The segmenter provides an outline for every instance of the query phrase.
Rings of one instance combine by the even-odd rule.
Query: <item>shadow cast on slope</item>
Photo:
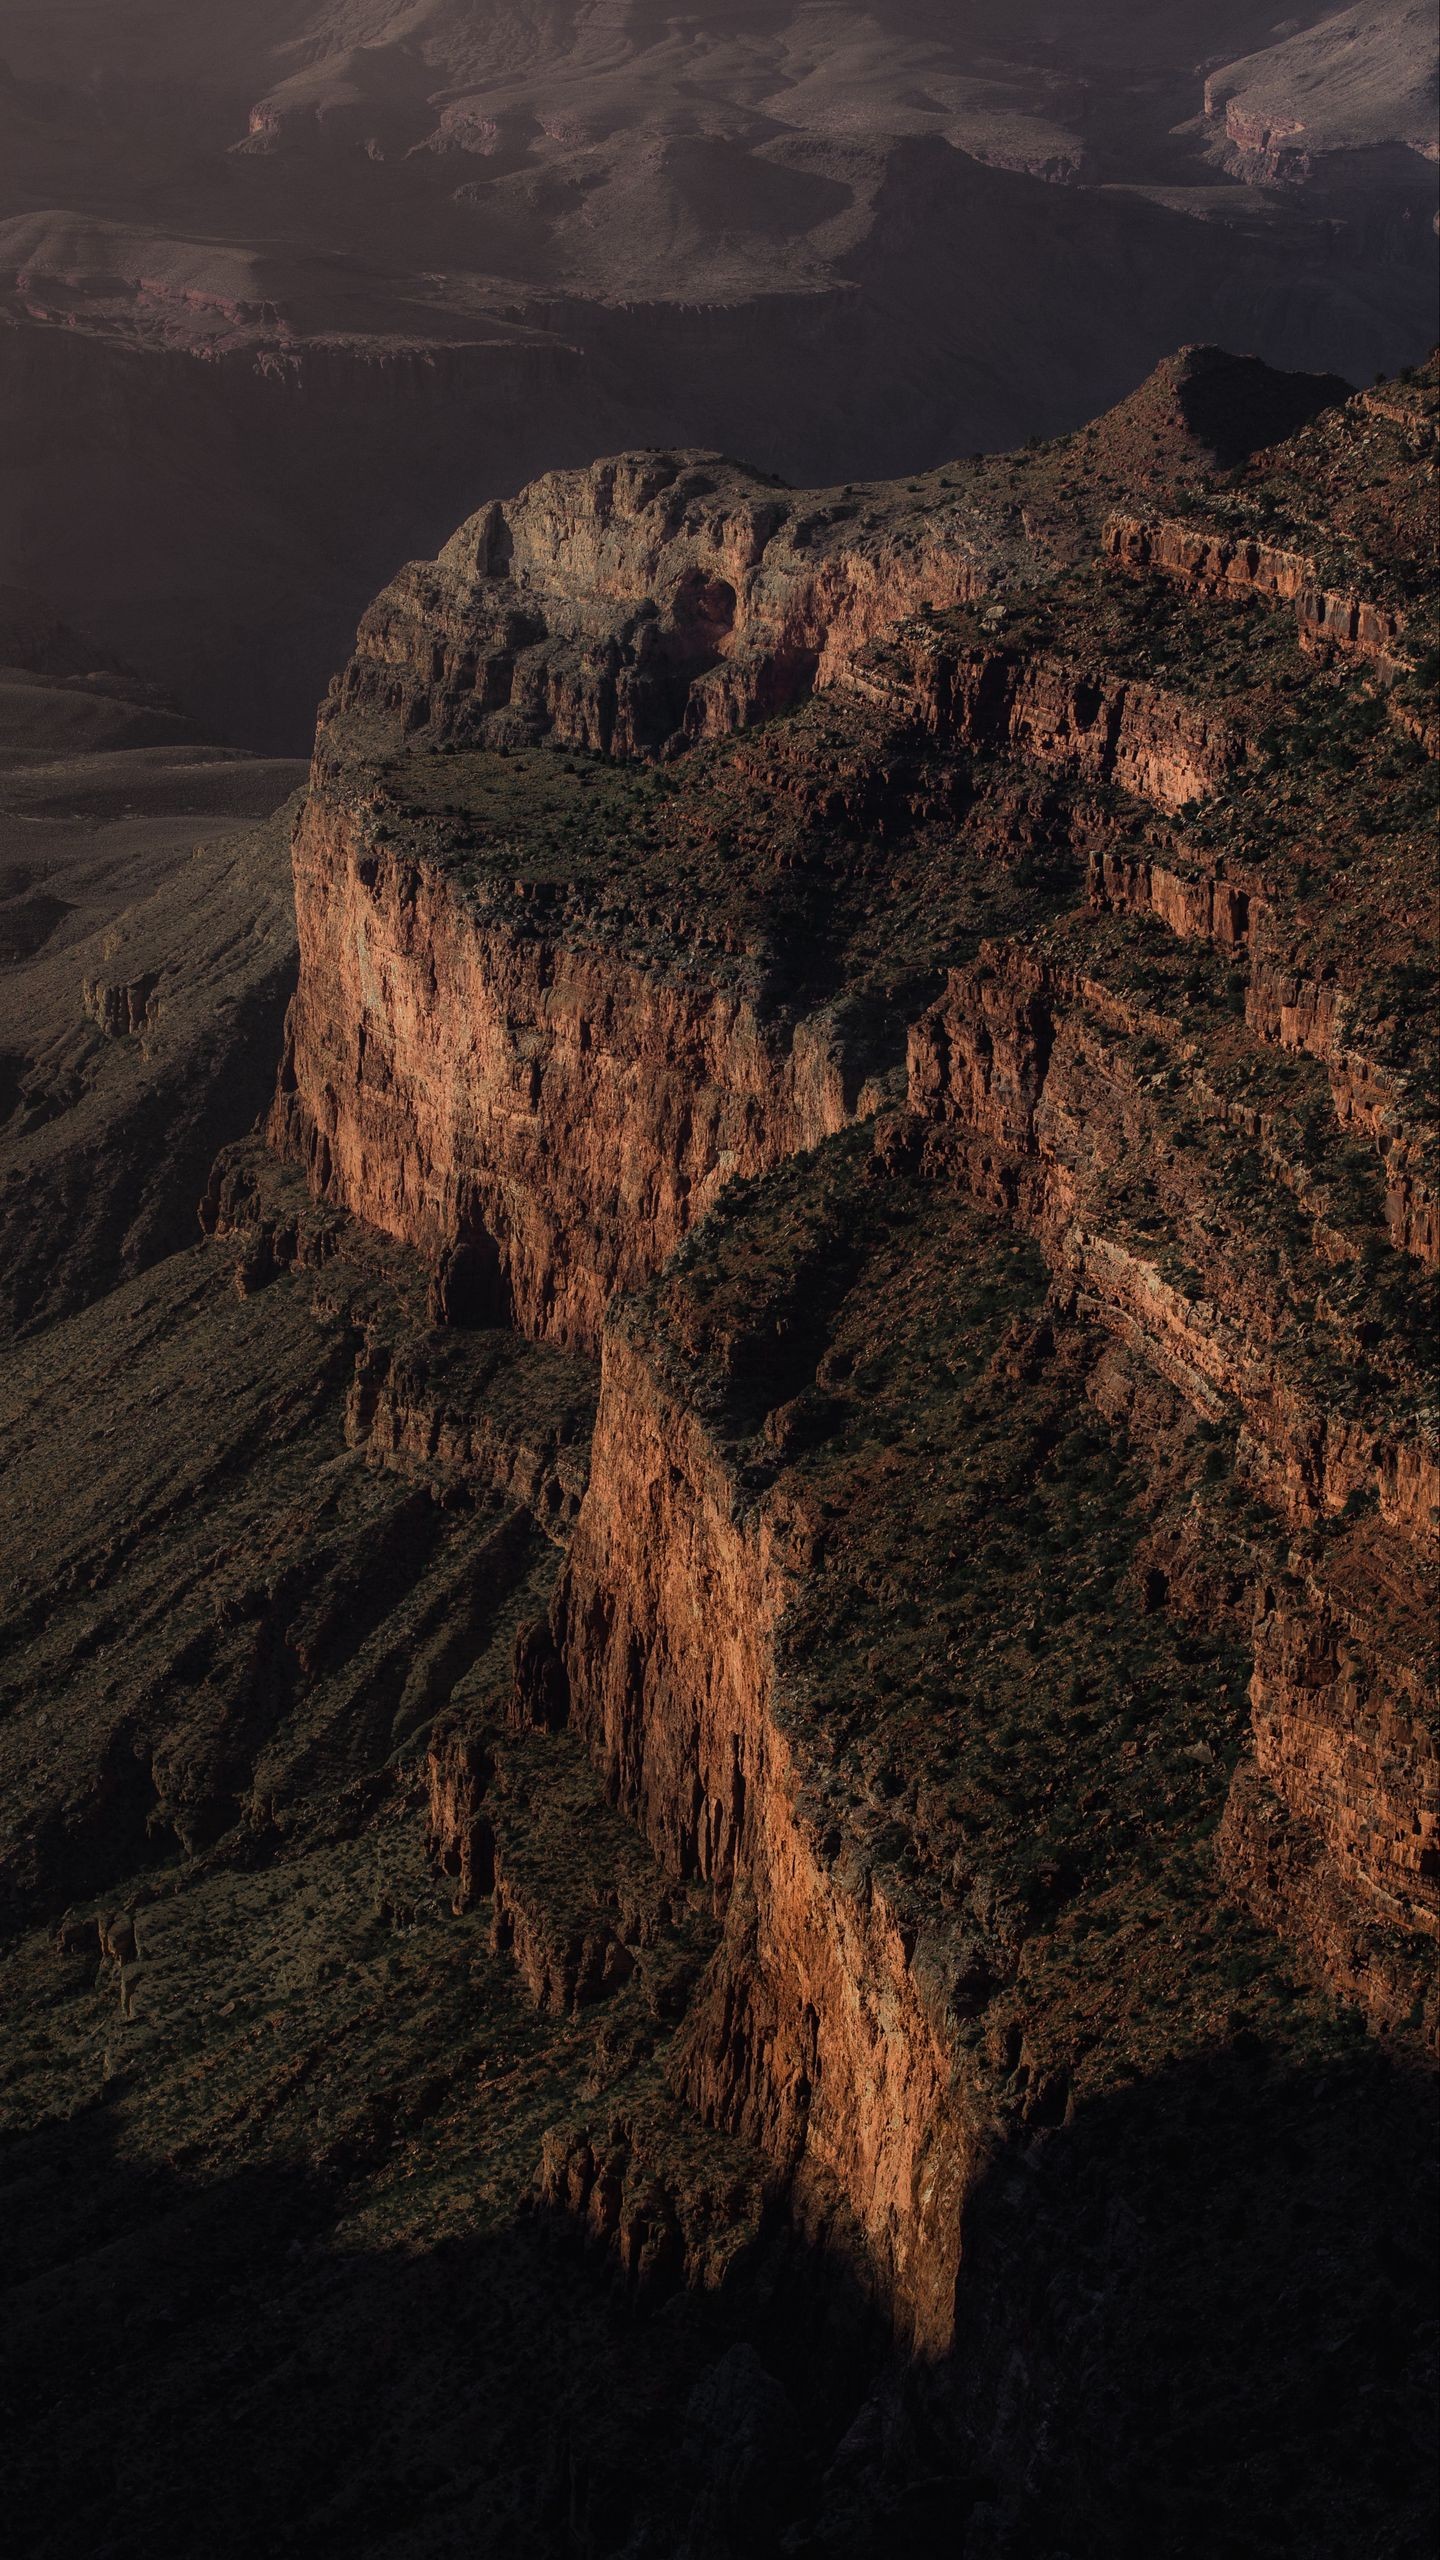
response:
[[[112,2101],[8,2141],[0,2155],[7,2238],[3,2367],[11,2546],[35,2560],[147,2560],[250,2553],[526,2560],[874,2560],[900,2549],[973,2560],[1080,2560],[1091,2553],[1417,2555],[1427,2549],[1427,2226],[1432,2134],[1429,2084],[1373,2047],[1289,2057],[1256,2045],[1189,2064],[1092,2106],[999,2163],[972,2202],[956,2358],[926,2372],[896,2361],[842,2271],[781,2230],[722,2295],[637,2301],[568,2224],[538,2212],[432,2245],[368,2243],[376,2208],[346,2230],[359,2179],[386,2167],[388,2132],[339,2168],[264,2166],[214,2180],[126,2159]]]
[[[1427,2072],[1365,2040],[1347,2018],[1310,2049],[1246,2036],[1080,2108],[1072,2121],[1003,2158],[972,2203],[958,2302],[957,2367],[972,2458],[989,2476],[967,2550],[1118,2560],[1155,2554],[1234,2555],[1421,2555],[1433,2545],[1435,2476],[1429,2429],[1435,2374],[1434,2086]]]

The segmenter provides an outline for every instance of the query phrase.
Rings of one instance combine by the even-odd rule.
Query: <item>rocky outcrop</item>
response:
[[[84,1013],[110,1038],[137,1037],[149,1024],[151,1003],[159,983],[157,971],[145,973],[137,979],[124,982],[90,979],[85,982],[82,1000]]]
[[[1277,1262],[1247,1257],[1243,1228],[1232,1232],[1228,1257],[1216,1213],[1223,1177],[1208,1167],[1194,1131],[1167,1125],[1162,1079],[1149,1077],[1143,1045],[1173,1047],[1174,1025],[1150,1000],[1107,981],[1085,958],[992,946],[967,972],[953,974],[946,995],[910,1035],[910,1107],[955,1147],[966,1178],[984,1195],[1032,1220],[1052,1261],[1100,1318],[1144,1351],[1203,1411],[1238,1402],[1270,1490],[1298,1525],[1341,1510],[1353,1499],[1378,1500],[1383,1516],[1404,1534],[1424,1539],[1440,1486],[1434,1438],[1394,1400],[1394,1420],[1327,1395],[1321,1376],[1327,1356],[1340,1368],[1359,1351],[1338,1327],[1332,1349],[1321,1317],[1297,1340]],[[1155,1216],[1138,1220],[1120,1202],[1136,1147],[1145,1150]],[[1190,1094],[1204,1106],[1192,1051]]]
[[[1304,144],[1306,127],[1298,117],[1252,112],[1234,97],[1224,103],[1223,124],[1225,142],[1229,147],[1227,163],[1249,183],[1260,185],[1303,185],[1312,173],[1312,159]],[[1212,94],[1212,84],[1207,81],[1205,103],[1206,117],[1220,113]]]
[[[614,1325],[608,1332],[591,1485],[557,1603],[555,1623],[576,1725],[617,1803],[638,1824],[671,1873],[701,1879],[730,1901],[726,1938],[687,2038],[681,2085],[705,2118],[741,2130],[789,2169],[801,2209],[822,2216],[845,2198],[867,2240],[886,2301],[920,2350],[940,2351],[951,2336],[962,2188],[974,2163],[943,2040],[944,1986],[917,1961],[913,1934],[877,1876],[847,1865],[817,1831],[776,1705],[773,1665],[776,1623],[815,1537],[805,1520],[742,1509],[730,1471],[700,1417],[668,1395],[641,1343]]]
[[[1351,189],[1373,188],[1379,168],[1418,169],[1436,154],[1432,47],[1423,10],[1406,5],[1379,12],[1356,6],[1328,10],[1314,22],[1284,21],[1271,29],[1258,51],[1206,71],[1203,117],[1215,130],[1213,153],[1230,173],[1253,185],[1303,188],[1312,182],[1323,187],[1331,203]]]
[[[1105,846],[1091,854],[1087,887],[1091,904],[1099,911],[1152,916],[1178,938],[1203,940],[1226,954],[1240,952],[1247,943],[1256,888],[1252,874],[1235,880],[1227,868],[1181,867],[1181,859],[1165,860],[1152,854]]]
[[[1437,2035],[1434,1941],[1440,1930],[1440,1770],[1436,1741],[1436,1661],[1428,1558],[1414,1556],[1364,1526],[1337,1534],[1259,1585],[1256,1595],[1251,1688],[1253,1752],[1237,1769],[1220,1834],[1221,1861],[1231,1882],[1257,1914],[1304,1950],[1326,1980],[1354,1999],[1380,2032],[1419,2034],[1433,2046]]]
[[[544,1353],[531,1358],[512,1332],[446,1323],[433,1271],[425,1288],[406,1258],[360,1223],[312,1198],[294,1172],[280,1165],[256,1137],[221,1152],[200,1210],[202,1229],[232,1261],[234,1292],[247,1299],[287,1276],[308,1276],[317,1316],[340,1329],[353,1346],[344,1409],[344,1444],[376,1466],[428,1483],[459,1503],[496,1493],[521,1506],[562,1546],[583,1492],[593,1408],[593,1371],[588,1363]]]
[[[1103,532],[1106,554],[1122,568],[1165,577],[1196,597],[1238,600],[1251,596],[1293,607],[1302,645],[1388,666],[1395,661],[1406,630],[1403,611],[1350,590],[1331,589],[1323,584],[1314,557],[1301,551],[1186,520],[1141,518],[1119,514],[1109,517]]]
[[[458,1916],[492,1888],[494,1877],[493,1833],[480,1808],[490,1776],[490,1758],[482,1745],[456,1729],[436,1738],[427,1760],[428,1797],[427,1850],[443,1874],[454,1882],[453,1908]]]
[[[1333,618],[1308,557],[1187,550],[1137,516],[1100,566],[1062,562],[1053,513],[801,499],[704,456],[630,456],[482,511],[432,567],[408,569],[375,608],[326,715],[294,851],[302,967],[271,1131],[318,1194],[320,1231],[241,1247],[244,1285],[325,1254],[323,1220],[341,1205],[425,1259],[427,1340],[366,1336],[346,1399],[350,1445],[448,1485],[501,1484],[565,1551],[547,1631],[523,1636],[512,1672],[431,1737],[431,1842],[460,1914],[474,1913],[544,2018],[684,2019],[667,2048],[666,2085],[706,2127],[754,2147],[803,2230],[926,2359],[952,2351],[968,2216],[1007,2143],[1067,2124],[1087,2082],[1073,1983],[1133,1889],[1137,1949],[1152,1924],[1134,1857],[1173,1819],[1222,1828],[1229,1929],[1288,1932],[1300,1965],[1409,2038],[1418,1946],[1434,1920],[1425,1664],[1397,1644],[1386,1607],[1342,1606],[1333,1552],[1357,1537],[1393,1589],[1425,1546],[1440,1481],[1420,1406],[1408,1253],[1433,1243],[1409,1064],[1345,955],[1330,976],[1250,805],[1269,794],[1298,840],[1313,817],[1275,761],[1223,604],[1256,591],[1295,601],[1312,640]],[[1108,1572],[1120,1512],[1137,1615],[1168,1654],[1166,1742],[1117,1726],[1085,1785],[1051,1763],[1052,1732],[1073,1758],[1082,1597],[1037,1731],[1016,1712],[982,1781],[975,1737],[1013,1644],[1027,1703],[1048,1653],[1046,1596],[1014,1597],[1043,1533],[1084,1595]],[[631,2119],[567,2127],[546,2150],[540,2200],[618,2255],[642,2292],[710,2263]],[[603,1350],[589,1475],[571,1442],[470,1407],[478,1346],[505,1323],[553,1345]],[[961,1464],[979,1412],[933,1413],[1002,1302],[984,1379],[1006,1436],[984,1459],[987,1505],[1014,1464],[1013,1545],[993,1537]],[[1202,2043],[1230,2032],[1219,1989],[1171,1989],[1138,1953],[1122,1967],[1127,2034],[1153,2058],[1176,2003]],[[1262,1592],[1244,1753],[1232,1691],[1192,1676],[1218,1622],[1248,1643],[1250,1588]],[[1327,719],[1342,688],[1275,623],[1263,681]],[[1093,1504],[1069,1451],[1087,1397],[1133,1471],[1117,1495],[1107,1438]],[[954,1460],[929,1545],[890,1539],[913,1449],[907,1519]],[[921,1345],[912,1398],[872,1435],[878,1375]],[[854,1189],[811,1230],[807,1172],[854,1158]],[[1150,1651],[1096,1671],[1096,1696],[1155,1695]],[[842,1347],[831,1320],[866,1252],[878,1273]],[[605,1801],[555,1828],[578,1763]],[[807,692],[826,697],[764,736],[729,738]],[[636,1832],[656,1863],[667,1911],[629,1873]],[[1136,588],[1115,567],[1161,567],[1183,596]],[[907,1108],[884,1071],[909,1020]],[[982,1597],[970,1590],[970,1544],[998,1558]],[[1026,1851],[991,1841],[1023,1799]],[[874,1217],[905,1241],[882,1276]],[[885,1642],[845,1633],[883,1607]],[[1001,572],[1027,596],[979,604]],[[1106,1361],[1133,1381],[1112,1412]],[[1321,1554],[1293,1607],[1286,1576]]]
[[[7,1428],[11,1909],[46,1919],[40,1969],[89,1964],[69,2010],[22,1974],[47,2125],[95,2127],[93,2037],[139,2034],[116,2195],[186,2164],[260,2107],[276,2126],[257,2211],[277,2192],[285,2324],[331,2277],[293,2221],[342,2199],[336,2261],[377,2270],[355,2351],[439,2377],[452,2292],[499,2343],[434,2450],[448,2533],[711,2552],[940,2544],[1001,2560],[1064,2549],[1347,2548],[1372,2531],[1375,2408],[1397,2441],[1413,2075],[1439,1907],[1431,1663],[1416,1615],[1436,1503],[1416,1273],[1391,1246],[1426,1244],[1415,1058],[1422,760],[1387,723],[1369,676],[1303,654],[1290,627],[1089,557],[1127,451],[1159,482],[1187,379],[1222,437],[1226,367],[1182,365],[1118,426],[930,488],[806,501],[699,457],[638,457],[485,512],[453,561],[398,582],[326,718],[295,849],[303,967],[271,1137],[225,1151],[203,1204],[207,1239],[57,1347],[23,1346]],[[179,995],[127,946],[89,966],[94,1051],[138,1071]],[[496,2370],[520,2371],[500,2431],[553,2430],[544,2490],[499,2500],[484,2416]],[[624,2416],[605,2301],[641,2364],[639,2455],[609,2450]],[[371,2480],[338,2433],[321,2529],[346,2534]],[[681,2447],[656,2505],[614,2493],[674,2431]],[[1011,561],[1011,602],[937,600]],[[1313,2408],[1354,2436],[1317,2471]],[[230,1947],[262,1993],[207,1979]]]
[[[815,686],[825,687],[868,641],[908,609],[968,601],[987,590],[1000,560],[1019,566],[1003,524],[960,505],[907,509],[892,488],[797,494],[711,453],[634,453],[538,480],[516,500],[482,508],[433,562],[408,566],[362,620],[354,656],[332,700],[339,712],[376,711],[435,738],[513,743],[539,737],[608,754],[654,755],[778,712]]]
[[[562,1541],[578,1509],[586,1478],[588,1409],[582,1386],[572,1410],[547,1413],[541,1400],[527,1393],[517,1399],[493,1391],[503,1381],[503,1362],[454,1357],[454,1335],[448,1332],[423,1344],[373,1342],[358,1358],[345,1417],[346,1441],[375,1462],[405,1472],[429,1471],[443,1481],[487,1484],[524,1506],[553,1537]]]
[[[1177,1042],[1163,1009],[1118,997],[1097,975],[1012,950],[986,952],[912,1034],[910,1101],[942,1143],[956,1147],[965,1180],[1033,1225],[1063,1289],[1211,1421],[1238,1414],[1245,1473],[1297,1531],[1372,1514],[1356,1560],[1338,1577],[1332,1561],[1305,1594],[1282,1582],[1261,1591],[1254,1635],[1253,1762],[1235,1785],[1226,1834],[1227,1871],[1259,1914],[1306,1946],[1326,1977],[1388,2026],[1417,2026],[1427,1961],[1412,1942],[1436,1929],[1434,1670],[1424,1638],[1402,1643],[1415,1576],[1431,1572],[1440,1464],[1417,1373],[1371,1382],[1371,1403],[1348,1387],[1370,1329],[1346,1339],[1324,1287],[1285,1272],[1272,1246],[1248,1259],[1225,1200],[1223,1160],[1208,1168],[1196,1127],[1165,1123],[1165,1077],[1146,1070]],[[1259,1141],[1257,1167],[1305,1200],[1305,1177],[1252,1112],[1237,1111],[1211,1086],[1208,1100],[1228,1144]],[[1193,1043],[1185,1087],[1191,1111],[1206,1098],[1204,1047]],[[1126,1196],[1125,1167],[1138,1158],[1148,1166],[1144,1214]],[[1287,1324],[1284,1300],[1292,1291],[1311,1312],[1299,1335]],[[1215,1250],[1224,1219],[1231,1221],[1230,1249]]]
[[[1152,917],[1182,939],[1199,940],[1244,964],[1246,1026],[1263,1042],[1317,1059],[1327,1070],[1331,1101],[1340,1127],[1359,1131],[1376,1146],[1384,1170],[1386,1230],[1394,1247],[1432,1268],[1440,1257],[1440,1179],[1426,1106],[1426,1076],[1380,1052],[1403,1045],[1404,1027],[1378,1013],[1363,985],[1318,979],[1297,962],[1294,914],[1281,915],[1259,868],[1222,853],[1201,860],[1178,843],[1171,857],[1102,845],[1089,856],[1090,903],[1101,912]]]
[[[537,1339],[593,1347],[609,1296],[654,1272],[730,1179],[752,1173],[838,1129],[867,1105],[863,1071],[851,1064],[838,1018],[827,1008],[788,1023],[764,1018],[742,975],[654,971],[600,940],[537,928],[519,898],[480,929],[453,876],[386,839],[374,813],[317,790],[294,840],[302,967],[272,1129],[321,1192],[438,1261],[450,1314],[472,1322],[511,1318]]]
[[[644,2065],[653,2047],[674,2037],[717,1936],[707,1894],[655,1865],[630,1823],[614,1809],[573,1733],[554,1729],[557,1666],[544,1621],[519,1629],[511,1684],[491,1698],[483,1728],[453,1716],[433,1734],[427,1763],[430,1855],[453,1886],[453,1910],[486,1923],[490,1953],[512,1967],[529,2003],[543,2019],[589,2023],[599,2052]],[[711,2289],[733,2276],[759,2240],[761,2213],[774,2197],[775,2174],[750,2147],[702,2128],[658,2076],[631,2091],[626,2107],[555,2124],[545,2135],[533,2186],[537,2206],[606,2259],[638,2300],[650,2304],[683,2286]]]
[[[1214,792],[1247,760],[1248,744],[1236,723],[1217,708],[1138,678],[1118,678],[1104,669],[1077,667],[1040,650],[1000,646],[963,651],[922,623],[907,623],[896,637],[842,672],[847,687],[897,713],[917,718],[936,742],[989,754],[1005,752],[1094,785],[1111,785],[1166,810],[1175,810]]]
[[[1268,1585],[1258,1596],[1252,1693],[1257,1766],[1291,1814],[1320,1833],[1335,1864],[1403,1926],[1435,1934],[1440,1928],[1440,1775],[1433,1723],[1433,1641],[1423,1608],[1412,1612],[1403,1586],[1385,1591],[1386,1614],[1376,1608],[1376,1583],[1399,1582],[1387,1557],[1372,1544],[1349,1567],[1309,1593]]]
[[[1253,1915],[1299,1955],[1308,1972],[1361,2012],[1373,2032],[1435,2050],[1440,2029],[1436,2011],[1433,1935],[1395,1924],[1371,1891],[1350,1881],[1327,1829],[1292,1813],[1288,1797],[1271,1786],[1253,1758],[1238,1766],[1215,1842],[1220,1870],[1231,1890]]]
[[[1392,1050],[1404,1044],[1406,1027],[1376,1017],[1362,987],[1314,977],[1295,965],[1286,934],[1267,904],[1256,901],[1246,1003],[1246,1021],[1262,1040],[1317,1058],[1325,1066],[1336,1115],[1342,1127],[1358,1129],[1378,1147],[1385,1172],[1387,1228],[1394,1246],[1433,1268],[1440,1259],[1440,1166],[1427,1107],[1426,1074],[1376,1052],[1382,1041]]]

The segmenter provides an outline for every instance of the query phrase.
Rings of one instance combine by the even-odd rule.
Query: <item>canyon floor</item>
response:
[[[376,598],[323,708],[309,775],[220,748],[23,596],[4,606],[14,747],[0,779],[6,870],[0,1752],[7,2513],[34,2560],[267,2551],[600,2560],[1424,2554],[1434,2532],[1435,1388],[1433,363],[1364,390],[1191,348],[1092,425],[1006,453],[815,490],[691,449],[632,452],[494,500]]]

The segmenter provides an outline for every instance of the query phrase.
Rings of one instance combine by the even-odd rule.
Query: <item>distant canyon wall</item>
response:
[[[726,304],[604,304],[561,294],[519,303],[489,324],[439,318],[433,341],[332,336],[191,355],[181,345],[0,307],[0,578],[37,591],[136,670],[170,688],[211,733],[274,751],[303,749],[316,701],[368,599],[406,558],[430,553],[483,497],[516,489],[540,470],[626,447],[684,443],[728,450],[801,484],[892,474],[1070,429],[1128,391],[1174,344],[1206,338],[1253,349],[1280,365],[1335,369],[1356,380],[1419,355],[1433,326],[1426,243],[1367,247],[1306,232],[1280,240],[983,168],[936,144],[897,150],[872,235],[845,280]]]

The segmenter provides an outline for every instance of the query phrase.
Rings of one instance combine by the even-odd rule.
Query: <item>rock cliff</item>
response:
[[[329,807],[323,791],[310,799],[296,834],[295,868],[304,947],[303,984],[292,1011],[286,1077],[273,1120],[326,1193],[445,1263],[444,1289],[457,1305],[463,1290],[538,1336],[594,1347],[609,1296],[654,1269],[731,1175],[751,1172],[838,1129],[854,1111],[862,1081],[831,1007],[779,1022],[740,968],[722,978],[663,964],[543,925],[548,899],[541,884],[485,932],[453,880],[416,866],[408,830],[376,810]]]
[[[1403,690],[1417,643],[1407,614],[1320,589],[1319,553],[1105,511],[1126,447],[1112,424],[1090,483],[1083,444],[945,474],[939,490],[802,502],[699,456],[640,457],[553,479],[468,524],[433,569],[409,570],[374,611],[325,719],[296,853],[303,968],[275,1127],[323,1192],[427,1250],[451,1313],[506,1312],[534,1335],[595,1346],[609,1299],[659,1270],[724,1191],[903,1099],[904,1146],[1035,1235],[1073,1320],[1108,1330],[1214,1428],[1234,1420],[1241,1476],[1283,1540],[1373,1514],[1373,1541],[1428,1550],[1437,1488],[1411,1258],[1434,1260],[1434,1208],[1415,1034],[1399,995],[1424,934],[1424,761],[1385,742],[1383,687]],[[633,1378],[615,1437],[607,1401],[577,1549],[610,1632],[639,1612],[628,1636],[572,1667],[573,1717],[658,1852],[721,1887],[794,1863],[781,1844],[740,1852],[762,1804],[763,1657],[785,1609],[757,1559],[724,1549],[725,1498],[694,1459],[682,1521],[657,1526],[642,1496],[690,1433],[682,1408],[651,1420]],[[1276,509],[1365,456],[1365,493],[1323,530],[1392,590],[1407,565],[1417,454],[1434,425],[1430,378],[1343,406],[1212,482],[1215,516]],[[1291,1811],[1413,1928],[1430,1926],[1422,1875],[1430,1764],[1400,1748],[1389,1828],[1355,1812],[1303,1717],[1287,1750],[1274,1740],[1257,1667],[1257,1749]],[[752,1658],[695,1663],[646,1701],[680,1640],[640,1596],[673,1550],[696,1560],[692,1621],[736,1625]],[[1353,873],[1327,814],[1338,773],[1350,775],[1348,821],[1387,848],[1378,880]],[[803,692],[815,700],[750,748],[736,734]],[[1014,914],[1004,938],[982,931],[997,896]],[[607,1381],[633,1359],[607,1335]]]
[[[517,744],[539,738],[624,756],[650,754],[775,713],[834,676],[864,642],[925,599],[947,606],[985,591],[998,553],[1024,575],[1024,552],[972,503],[918,483],[910,505],[887,484],[804,497],[711,454],[652,454],[549,475],[512,502],[485,507],[460,530],[433,565],[406,570],[366,616],[336,698],[339,709],[374,708],[432,736]]]

